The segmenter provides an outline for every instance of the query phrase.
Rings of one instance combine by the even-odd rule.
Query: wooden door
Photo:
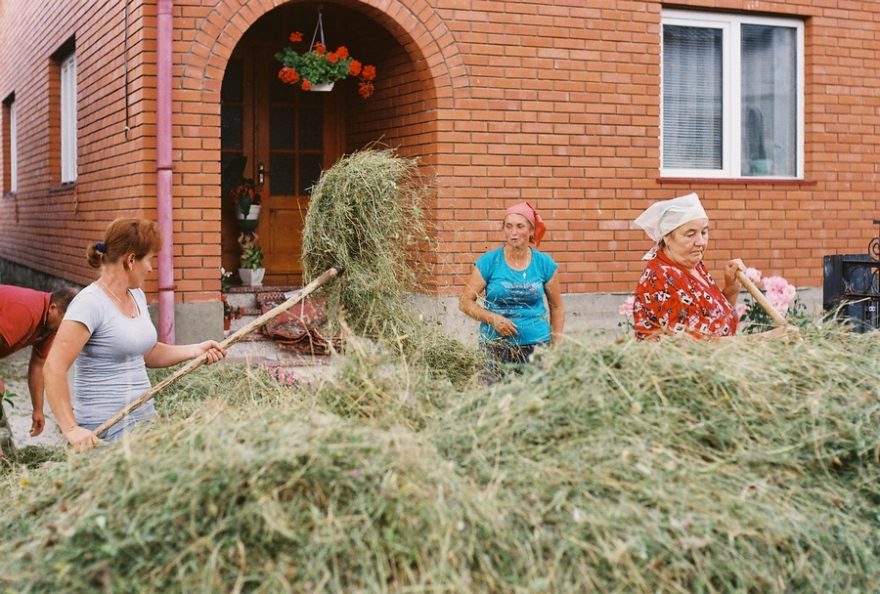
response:
[[[322,172],[341,156],[344,137],[343,111],[339,91],[328,93],[305,92],[281,82],[277,77],[279,65],[274,58],[275,48],[253,43],[245,48],[238,48],[229,63],[223,85],[221,150],[224,165],[237,155],[247,156],[245,176],[254,178],[262,197],[260,220],[256,230],[257,244],[263,248],[265,272],[264,285],[285,285],[302,283],[302,236],[310,189]],[[239,247],[230,203],[228,217],[224,212],[224,268],[235,270],[238,266]]]

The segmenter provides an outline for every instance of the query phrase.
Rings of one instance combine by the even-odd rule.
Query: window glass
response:
[[[796,71],[797,64],[796,43],[796,30],[792,28],[754,25],[743,25],[741,34],[742,130],[741,172],[743,176],[759,175],[796,176],[797,113],[795,109],[797,88]]]
[[[221,104],[221,147],[224,149],[240,149],[243,145],[243,111],[242,106]]]
[[[665,26],[663,33],[663,59],[665,76],[663,82],[663,139],[664,143],[663,160],[664,168],[720,169],[722,164],[722,33],[720,29],[677,26]]]
[[[9,156],[10,183],[9,192],[17,192],[17,126],[16,103],[13,101],[8,104],[9,130],[9,145],[7,153]]]
[[[74,52],[61,62],[61,136],[60,140],[61,154],[61,183],[76,181],[77,175],[77,145],[76,72],[76,58]]]
[[[707,13],[670,9],[663,12],[662,43],[662,71],[661,174],[672,176],[717,177],[770,177],[795,178],[803,175],[803,22],[795,20],[721,13]]]
[[[311,187],[315,185],[320,177],[322,170],[322,155],[304,154],[300,154],[299,195],[306,195],[310,193]]]
[[[295,158],[293,154],[289,153],[277,153],[273,152],[270,156],[271,190],[273,196],[294,194]]]

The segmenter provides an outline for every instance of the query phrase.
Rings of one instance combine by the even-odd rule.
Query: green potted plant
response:
[[[274,55],[282,65],[277,75],[283,83],[300,86],[303,91],[327,91],[332,90],[334,83],[349,76],[359,77],[358,93],[365,99],[374,93],[375,67],[370,65],[365,66],[359,61],[349,55],[349,50],[344,46],[340,46],[334,51],[329,51],[323,42],[323,34],[322,40],[314,43],[307,51],[297,51],[288,46]],[[289,38],[292,43],[302,43],[302,32],[292,32]]]
[[[243,246],[239,271],[239,275],[243,285],[252,286],[258,286],[262,285],[265,269],[263,265],[263,257],[262,248],[252,245]]]

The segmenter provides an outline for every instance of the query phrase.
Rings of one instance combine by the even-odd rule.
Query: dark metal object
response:
[[[878,235],[869,242],[867,254],[832,255],[824,257],[823,308],[834,317],[849,320],[855,332],[865,332],[880,328],[880,230]],[[880,226],[880,220],[873,220],[874,223]]]

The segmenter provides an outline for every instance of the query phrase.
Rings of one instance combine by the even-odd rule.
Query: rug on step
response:
[[[327,355],[332,350],[341,350],[343,343],[341,336],[332,336],[327,328],[326,299],[316,298],[301,301],[266,324],[263,328],[263,332],[283,349],[311,355]],[[263,314],[287,300],[283,292],[266,292],[258,295],[257,300]]]

